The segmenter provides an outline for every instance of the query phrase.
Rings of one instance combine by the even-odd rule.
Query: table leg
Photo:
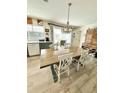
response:
[[[58,77],[56,73],[54,67],[54,65],[51,65],[51,70],[54,82],[57,82],[58,78]]]

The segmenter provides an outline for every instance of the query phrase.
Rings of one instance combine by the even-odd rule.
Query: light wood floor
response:
[[[50,67],[46,67],[42,69],[40,69],[40,56],[37,56],[33,57],[28,57],[27,60],[27,93],[97,93],[97,64],[96,59],[90,59],[92,58],[86,60],[87,65],[86,63],[85,68],[81,67],[79,71],[77,72],[74,66],[72,64],[70,72],[70,77],[68,77],[66,73],[61,76],[61,81],[63,82],[59,83],[60,82],[55,83],[53,82],[52,75]]]

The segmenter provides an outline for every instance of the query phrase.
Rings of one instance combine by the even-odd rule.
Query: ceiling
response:
[[[67,20],[68,7],[68,3],[71,2],[72,4],[71,8],[70,9],[70,25],[79,26],[87,25],[92,24],[96,24],[97,22],[97,0],[48,0],[48,2],[44,2],[44,0],[27,0],[27,16],[43,19],[45,19],[51,21],[60,22],[58,23],[66,24]]]

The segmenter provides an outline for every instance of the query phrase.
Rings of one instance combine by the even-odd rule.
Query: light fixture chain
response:
[[[69,31],[69,21],[70,11],[70,7],[72,4],[73,3],[68,3],[68,13],[67,24],[67,28]]]

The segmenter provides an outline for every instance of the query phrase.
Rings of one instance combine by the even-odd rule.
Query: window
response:
[[[53,29],[53,39],[54,43],[60,42],[61,40],[65,40],[67,44],[68,43],[71,43],[71,32],[63,32],[61,27],[58,27],[54,26]]]
[[[61,39],[61,33],[62,35],[61,31],[61,27],[55,27],[54,25],[53,30],[53,42],[56,43],[60,41]]]
[[[71,32],[62,32],[62,40],[66,40],[66,43],[71,43]]]

